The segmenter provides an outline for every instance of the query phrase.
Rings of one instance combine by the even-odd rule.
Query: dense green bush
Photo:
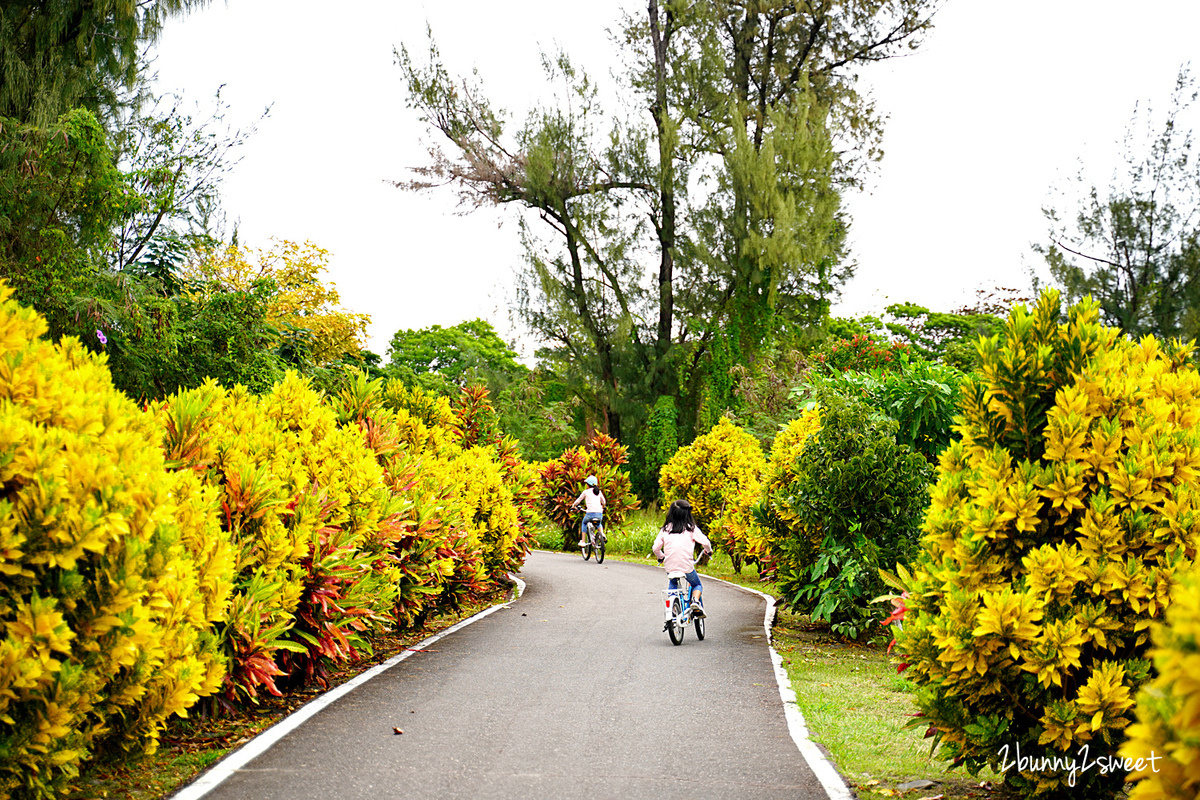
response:
[[[897,440],[922,453],[932,464],[936,464],[938,455],[952,440],[952,426],[960,396],[959,386],[966,375],[956,368],[900,353],[887,370],[876,368],[866,371],[846,371],[823,375],[809,375],[808,384],[798,388],[796,394],[802,398],[815,397],[816,392],[831,389],[841,394],[863,400],[897,422]]]
[[[770,531],[779,591],[798,610],[808,612],[814,620],[828,621],[835,632],[853,638],[863,635],[878,614],[869,603],[886,589],[879,575],[879,568],[891,570],[915,554],[921,515],[927,505],[932,469],[918,453],[896,440],[895,423],[861,402],[829,393],[820,396],[819,429],[814,432],[808,418],[777,439],[768,473],[767,489],[759,516]]]
[[[1190,347],[1163,347],[1151,337],[1135,343],[1100,325],[1094,302],[1073,307],[1061,325],[1058,293],[1047,292],[1031,314],[1020,306],[1009,316],[1002,336],[980,342],[980,373],[964,382],[958,441],[943,452],[918,558],[913,565],[904,620],[896,640],[923,715],[919,721],[939,743],[942,756],[971,769],[1000,768],[1004,752],[1077,759],[1085,745],[1093,760],[1115,754],[1132,719],[1135,692],[1149,678],[1149,626],[1165,613],[1178,570],[1194,561],[1200,541],[1200,377],[1189,361]],[[1093,798],[1112,797],[1121,790],[1123,772],[1007,769],[1005,782],[1024,793]]]

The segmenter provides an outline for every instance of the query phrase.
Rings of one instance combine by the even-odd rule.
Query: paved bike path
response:
[[[699,642],[690,626],[682,646],[673,646],[662,629],[664,573],[654,567],[609,561],[601,566],[575,555],[534,552],[520,573],[527,587],[519,601],[440,640],[389,669],[325,708],[208,793],[205,800],[256,800],[426,798],[540,798],[594,800],[676,795],[695,799],[823,800],[827,797],[789,734],[762,624],[764,600],[713,580],[706,581],[707,638]]]

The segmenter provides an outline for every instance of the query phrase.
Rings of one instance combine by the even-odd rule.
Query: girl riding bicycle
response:
[[[598,486],[598,482],[595,476],[591,475],[586,478],[585,482],[589,488],[584,490],[578,498],[572,503],[571,508],[573,509],[583,504],[585,512],[581,525],[581,538],[579,545],[582,549],[586,544],[586,526],[589,521],[594,520],[602,527],[603,511],[606,505],[606,499]]]
[[[701,602],[702,585],[699,576],[694,567],[694,548],[697,543],[701,545],[703,554],[712,553],[712,544],[693,520],[690,504],[685,500],[676,500],[670,505],[663,528],[658,533],[653,546],[653,552],[668,573],[681,571],[692,588],[691,600],[693,617],[706,617]],[[678,579],[671,578],[668,588],[675,589]]]

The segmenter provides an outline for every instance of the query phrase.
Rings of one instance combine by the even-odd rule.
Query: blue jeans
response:
[[[586,540],[586,526],[588,522],[594,520],[602,525],[603,512],[586,512],[581,522],[581,540]]]
[[[692,595],[696,590],[702,589],[701,582],[697,572],[694,568],[692,571],[684,575],[685,578],[690,586],[688,597],[689,603]],[[673,589],[677,588],[677,579],[669,578],[668,588]]]

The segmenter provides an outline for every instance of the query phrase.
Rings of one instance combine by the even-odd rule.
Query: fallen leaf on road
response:
[[[393,727],[393,733],[396,734],[403,734],[403,730],[398,727]]]

